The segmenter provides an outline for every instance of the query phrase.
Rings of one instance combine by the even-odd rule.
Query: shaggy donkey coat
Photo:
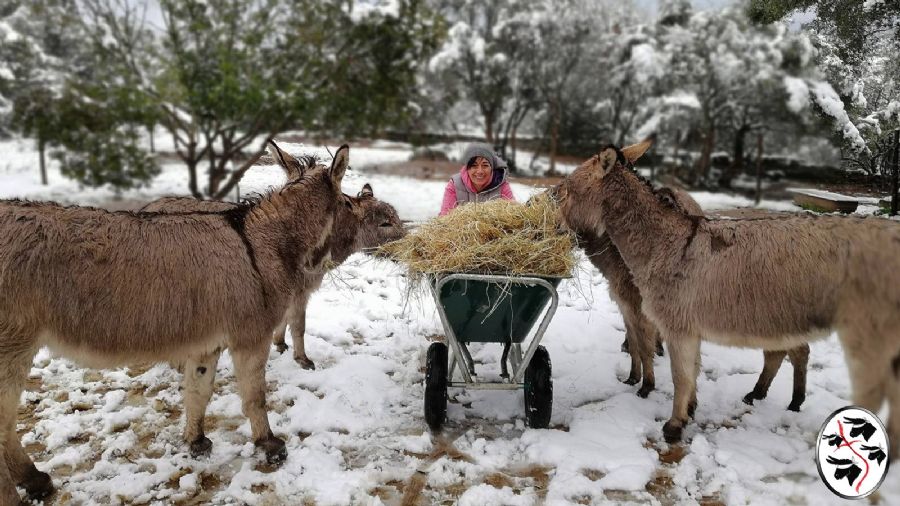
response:
[[[900,284],[895,273],[900,272],[900,225],[887,220],[823,216],[736,220],[712,220],[691,215],[663,192],[655,191],[628,168],[651,144],[647,142],[624,149],[606,148],[579,167],[565,181],[566,197],[560,205],[565,222],[575,231],[607,232],[627,265],[643,298],[642,307],[668,344],[675,388],[672,416],[662,429],[668,442],[679,441],[689,416],[689,405],[695,397],[701,338],[726,345],[786,350],[838,331],[853,384],[853,403],[877,412],[886,398],[889,405],[888,430],[894,459],[900,451]]]
[[[280,462],[286,455],[284,442],[271,432],[265,405],[265,367],[272,332],[284,316],[294,288],[306,271],[321,269],[336,210],[346,202],[339,188],[348,162],[348,147],[340,148],[330,169],[311,169],[258,201],[220,212],[194,212],[171,214],[120,212],[14,200],[0,202],[0,456],[0,505],[18,504],[17,483],[32,497],[46,496],[54,488],[48,474],[38,471],[16,437],[16,411],[33,357],[41,346],[94,367],[113,367],[136,363],[185,360],[185,438],[194,454],[208,452],[212,444],[203,434],[202,421],[211,394],[218,352],[226,345],[232,355],[244,414],[250,422],[253,439],[271,461]]]
[[[396,211],[391,205],[375,198],[373,188],[366,183],[355,199],[347,196],[353,207],[341,206],[336,214],[333,233],[326,244],[330,254],[331,266],[339,265],[353,253],[374,248],[391,241],[400,239],[405,236],[406,232]],[[274,333],[274,342],[279,352],[288,350],[285,341],[286,327],[290,325],[293,344],[293,354],[295,361],[305,369],[315,369],[315,365],[306,355],[304,342],[306,309],[309,298],[320,286],[329,266],[325,265],[322,270],[305,272],[291,296],[291,302],[283,320]],[[201,201],[188,197],[165,197],[152,202],[142,209],[148,211],[173,213],[189,211],[226,210],[237,204],[214,201]],[[286,170],[299,161],[287,153],[283,153],[282,163]]]
[[[654,360],[660,333],[656,326],[643,312],[641,294],[628,267],[607,233],[599,233],[593,229],[577,230],[577,242],[584,250],[586,255],[608,282],[610,297],[619,306],[624,322],[628,352],[631,358],[631,371],[624,383],[632,385],[643,382],[636,394],[645,399],[655,387]],[[765,351],[763,369],[754,389],[743,398],[744,402],[752,405],[754,400],[763,400],[786,355],[790,357],[794,370],[793,398],[788,408],[797,412],[805,398],[805,388],[809,346],[804,344],[788,351]],[[656,190],[665,195],[691,216],[702,217],[704,213],[698,203],[685,192],[666,188]],[[566,191],[564,182],[549,190],[552,197],[558,202],[565,198]]]

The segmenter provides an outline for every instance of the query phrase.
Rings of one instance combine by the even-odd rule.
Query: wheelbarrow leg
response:
[[[503,351],[501,357],[501,378],[508,379],[509,375],[507,365],[507,361],[512,342],[508,341],[504,343]]]
[[[463,342],[458,342],[460,350],[462,356],[460,357],[461,367],[465,366],[469,372],[469,375],[476,376],[474,368],[474,361],[465,343]]]

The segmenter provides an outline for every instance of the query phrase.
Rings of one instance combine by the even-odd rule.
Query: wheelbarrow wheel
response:
[[[426,422],[432,431],[436,432],[440,430],[446,418],[447,404],[448,360],[448,349],[445,343],[432,343],[427,352],[426,362],[425,395],[424,412]]]
[[[551,363],[549,354],[543,346],[538,346],[525,371],[524,384],[524,394],[526,418],[527,425],[532,428],[548,428],[551,416],[553,392]]]

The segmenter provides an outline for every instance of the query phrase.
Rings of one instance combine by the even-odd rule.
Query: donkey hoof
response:
[[[51,477],[46,473],[39,471],[33,464],[28,471],[25,478],[20,484],[24,488],[29,499],[34,500],[40,500],[46,498],[54,492],[54,486]]]
[[[787,410],[793,411],[795,412],[799,412],[803,401],[792,401],[787,408]]]
[[[637,396],[641,398],[647,398],[651,392],[655,389],[655,385],[650,385],[644,384],[637,392]]]
[[[670,444],[680,443],[682,439],[683,427],[675,426],[675,424],[669,421],[664,424],[663,429],[663,433],[665,441]]]
[[[275,347],[276,351],[280,354],[283,354],[288,348],[287,344],[282,342],[283,343],[275,343]]]
[[[196,458],[209,456],[212,448],[212,441],[204,435],[202,435],[190,443],[190,452],[192,457]]]
[[[640,382],[640,378],[628,377],[627,379],[623,380],[623,383],[627,385],[634,385]]]
[[[316,369],[315,365],[309,358],[305,357],[295,357],[294,359],[297,364],[301,366],[301,368],[308,370],[314,370]]]
[[[265,439],[256,442],[256,446],[262,448],[266,456],[267,463],[271,465],[277,465],[283,463],[287,457],[287,452],[285,442],[276,436],[272,435]]]
[[[747,394],[742,399],[744,403],[751,406],[754,405],[754,399],[753,392],[751,392]]]

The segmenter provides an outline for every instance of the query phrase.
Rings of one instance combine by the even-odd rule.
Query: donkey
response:
[[[355,252],[370,250],[391,241],[401,239],[406,235],[406,231],[395,209],[390,204],[376,199],[372,188],[367,182],[355,198],[346,197],[353,203],[353,207],[342,206],[335,215],[334,231],[325,246],[329,249],[332,267],[339,265]],[[282,321],[276,329],[273,338],[277,350],[282,353],[288,349],[285,340],[286,326],[290,323],[294,352],[294,360],[305,369],[315,369],[315,365],[306,355],[304,342],[306,309],[309,298],[320,286],[328,269],[305,272],[299,279],[299,283],[293,291],[288,309]],[[148,204],[142,210],[160,212],[176,212],[229,209],[237,204],[215,201],[201,201],[188,197],[164,197]],[[287,171],[300,162],[288,153],[282,152],[280,162]]]
[[[0,452],[0,504],[18,504],[17,483],[33,498],[44,497],[54,490],[51,478],[36,468],[16,437],[16,408],[34,355],[43,346],[93,367],[112,367],[129,364],[186,359],[184,384],[185,420],[184,437],[194,455],[208,453],[212,444],[202,431],[205,410],[211,396],[216,365],[221,349],[227,345],[233,358],[243,412],[250,422],[253,439],[273,464],[286,458],[285,442],[271,432],[265,405],[265,366],[272,332],[284,316],[294,287],[303,273],[320,269],[328,254],[323,248],[331,234],[336,211],[348,203],[339,188],[348,163],[349,147],[340,147],[330,168],[323,167],[303,169],[279,190],[229,210],[176,213],[119,212],[17,200],[0,201],[0,295]]]
[[[584,249],[586,255],[608,282],[610,297],[620,308],[625,326],[625,342],[623,346],[631,357],[631,370],[624,384],[633,385],[642,382],[637,392],[638,397],[646,398],[655,388],[654,357],[658,352],[660,334],[655,324],[649,320],[642,310],[642,298],[629,269],[607,233],[598,234],[595,230],[583,230],[576,233],[577,244]],[[786,351],[764,351],[764,367],[754,389],[743,398],[745,403],[752,405],[754,400],[762,400],[767,396],[768,390],[786,355],[790,357],[794,370],[794,383],[793,396],[788,409],[798,411],[805,398],[806,375],[809,351],[808,344]],[[661,188],[659,192],[665,192],[691,216],[704,216],[702,208],[690,195],[683,191]],[[564,182],[550,188],[550,194],[558,203],[566,196]]]
[[[852,381],[854,403],[876,412],[886,397],[890,407],[888,430],[894,457],[900,449],[900,285],[895,277],[900,268],[896,249],[900,242],[900,225],[883,219],[795,216],[769,219],[717,220],[691,215],[667,193],[655,190],[628,168],[651,146],[648,141],[622,150],[609,146],[580,166],[565,180],[566,196],[560,207],[565,224],[576,232],[608,233],[632,274],[642,296],[642,308],[668,344],[675,390],[672,416],[662,429],[668,443],[680,442],[691,404],[695,403],[701,338],[730,346],[756,347],[771,350],[787,350],[838,331]]]

